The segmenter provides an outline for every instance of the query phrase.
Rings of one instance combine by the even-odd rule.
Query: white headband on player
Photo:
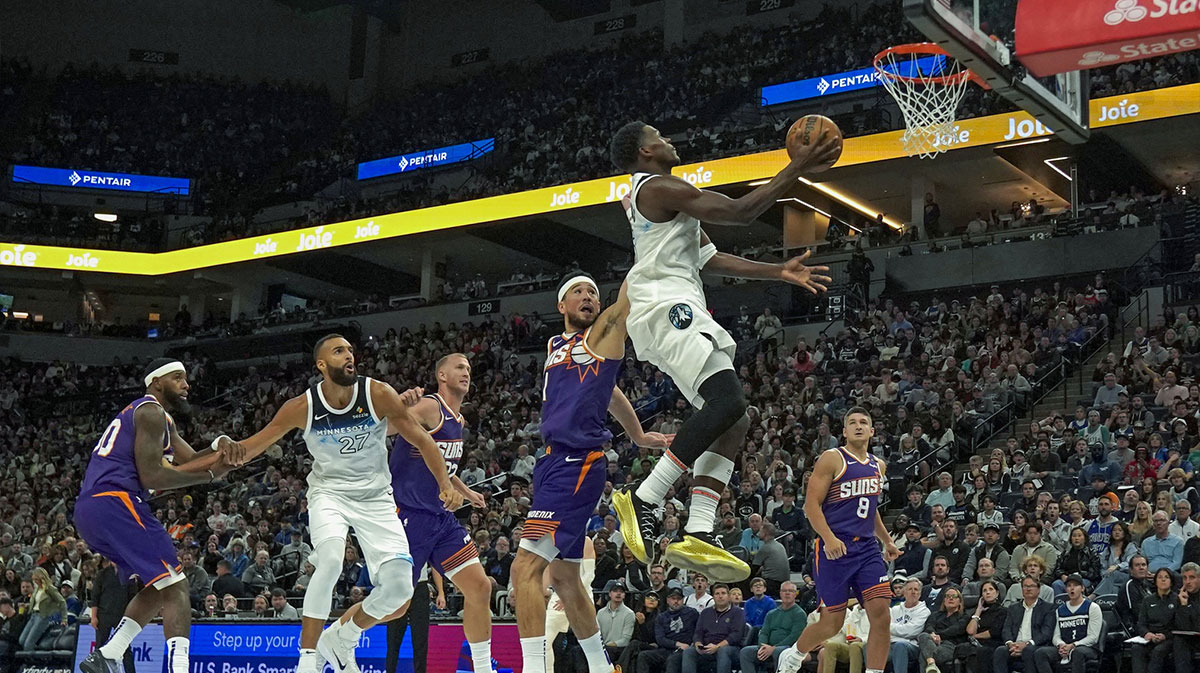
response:
[[[566,294],[574,285],[581,283],[586,283],[592,287],[599,294],[598,288],[595,283],[590,277],[584,275],[580,275],[570,279],[570,280],[563,284],[558,293],[558,301],[562,302]]]
[[[173,361],[163,365],[146,375],[144,382],[147,387],[152,384],[155,379],[176,372],[187,372],[182,362],[178,361]]]

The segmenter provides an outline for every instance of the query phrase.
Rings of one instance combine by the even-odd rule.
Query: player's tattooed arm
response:
[[[587,336],[587,346],[594,353],[606,359],[615,359],[624,357],[627,334],[626,323],[630,308],[630,303],[628,297],[628,282],[626,281],[621,287],[616,301],[600,314]]]
[[[439,486],[439,495],[445,509],[453,511],[461,506],[463,498],[451,482],[443,455],[430,434],[413,415],[392,386],[378,381],[371,380],[371,394],[375,409],[382,417],[386,418],[390,428],[394,428],[402,437],[416,448]]]
[[[293,430],[305,427],[309,411],[307,398],[303,395],[292,398],[283,404],[269,423],[261,430],[250,437],[239,442],[245,449],[245,456],[243,462],[247,462],[259,456]]]
[[[178,470],[164,463],[163,458],[162,436],[167,426],[166,413],[156,404],[142,404],[134,413],[136,432],[134,443],[135,462],[140,481],[145,488],[156,490],[166,490],[210,482],[228,471],[230,466],[215,462],[210,469],[192,472]]]

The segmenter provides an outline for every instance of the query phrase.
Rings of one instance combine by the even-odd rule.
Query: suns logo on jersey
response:
[[[581,338],[572,338],[564,343],[550,354],[546,362],[545,368],[546,372],[555,367],[564,365],[568,371],[574,370],[578,373],[580,382],[584,381],[589,375],[596,375],[599,371],[600,364],[593,354],[588,351]]]
[[[853,480],[839,484],[838,497],[840,499],[856,497],[867,495],[876,495],[880,493],[880,479],[877,477],[867,477]]]

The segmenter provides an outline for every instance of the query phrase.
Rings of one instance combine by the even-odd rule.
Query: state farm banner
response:
[[[1022,64],[1039,77],[1070,71],[1095,68],[1200,48],[1200,0],[1019,0],[1016,22],[1016,53]]]

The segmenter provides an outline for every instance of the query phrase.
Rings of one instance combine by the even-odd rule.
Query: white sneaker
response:
[[[296,673],[324,673],[326,662],[325,658],[321,656],[319,652],[314,652],[311,656],[306,658],[303,654],[300,657]]]
[[[777,673],[798,673],[805,662],[808,658],[808,653],[804,653],[791,646],[784,651],[780,656],[777,663]]]
[[[341,637],[339,625],[335,624],[324,631],[318,640],[317,647],[318,655],[330,664],[334,673],[361,673],[355,658],[355,648],[358,643],[348,643]]]

